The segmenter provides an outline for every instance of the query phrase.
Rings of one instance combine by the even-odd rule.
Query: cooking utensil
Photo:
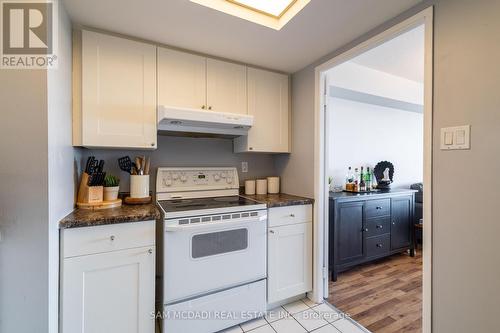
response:
[[[144,169],[144,173],[145,175],[149,175],[150,167],[150,158],[149,156],[146,160]]]
[[[135,161],[137,173],[138,175],[142,175],[142,169],[141,158],[139,157],[135,157]]]
[[[118,159],[118,163],[121,170],[126,172],[130,174],[132,174],[133,163],[132,162],[129,156],[125,156]]]

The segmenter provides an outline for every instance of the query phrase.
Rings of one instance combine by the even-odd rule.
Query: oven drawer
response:
[[[380,200],[372,200],[366,201],[365,206],[365,218],[379,217],[382,216],[390,215],[390,207],[391,203],[390,199],[382,199]]]
[[[386,235],[371,237],[366,239],[366,254],[368,258],[383,255],[389,252],[390,248],[390,234],[386,234]]]
[[[155,221],[147,221],[145,222],[137,222],[87,227],[64,229],[62,233],[63,241],[62,254],[64,258],[99,253],[126,249],[147,246],[155,245]]]
[[[269,227],[273,227],[287,225],[312,222],[312,205],[300,205],[270,208],[268,213]]]
[[[176,333],[183,332],[210,333],[219,331],[247,321],[255,318],[255,314],[266,312],[266,280],[264,279],[256,282],[222,291],[211,294],[187,301],[164,306],[165,320],[163,324],[163,333]],[[191,316],[203,319],[185,319]],[[222,317],[217,318],[217,315],[222,315]]]

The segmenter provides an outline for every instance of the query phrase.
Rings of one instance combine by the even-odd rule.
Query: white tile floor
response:
[[[342,314],[328,303],[317,304],[307,299],[303,299],[269,311],[265,317],[253,320],[220,332],[218,333],[240,333],[244,332],[259,333],[304,333],[308,332],[321,333],[370,333],[366,329],[349,318],[345,318]]]

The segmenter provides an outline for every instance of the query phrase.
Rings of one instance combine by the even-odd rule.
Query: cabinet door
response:
[[[206,107],[206,58],[201,56],[191,54],[164,48],[158,48],[158,104],[166,106],[175,107],[201,109]]]
[[[254,123],[247,136],[243,136],[235,139],[235,151],[240,152],[249,151],[260,152],[283,153],[290,151],[289,138],[289,97],[288,76],[272,72],[251,68],[247,68],[248,82],[248,114],[254,115]]]
[[[365,253],[363,229],[363,202],[356,202],[352,203],[340,203],[335,218],[335,248],[336,264],[343,264],[355,261],[363,258]]]
[[[312,289],[312,223],[302,223],[293,225],[276,227],[269,229],[268,246],[268,303],[272,303],[302,294]]]
[[[230,113],[247,114],[247,87],[246,66],[239,65],[212,59],[207,59],[207,105],[209,110],[220,112]]]
[[[137,333],[154,332],[154,321],[151,316],[155,309],[155,297],[154,293],[155,279],[155,248],[152,246],[70,258],[64,258],[62,270],[62,333],[100,333]]]
[[[81,97],[82,145],[92,147],[145,148],[155,148],[157,135],[156,118],[156,46],[144,43],[88,31],[82,31],[82,69]]]
[[[412,213],[413,206],[412,197],[401,197],[399,198],[392,198],[391,201],[391,249],[395,250],[399,248],[406,247],[410,245]]]

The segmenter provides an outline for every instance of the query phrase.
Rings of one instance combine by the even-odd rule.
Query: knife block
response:
[[[82,175],[78,192],[77,203],[101,203],[103,200],[103,186],[88,186],[88,182],[89,176],[85,171]]]

